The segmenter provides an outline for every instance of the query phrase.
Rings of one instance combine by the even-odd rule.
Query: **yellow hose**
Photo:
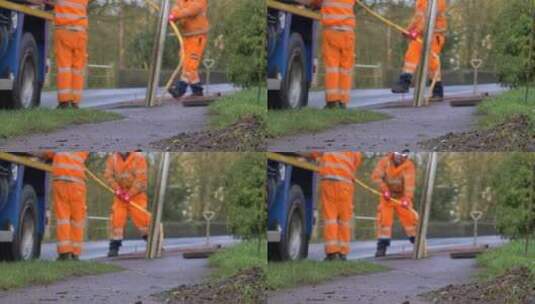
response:
[[[183,37],[179,29],[175,23],[170,21],[169,20],[169,24],[170,24],[175,36],[176,36],[180,47],[180,60],[178,65],[167,82],[166,84],[165,91],[166,92],[168,91],[173,82],[173,81],[178,74],[182,68],[183,63],[185,59],[185,55],[183,47]],[[152,0],[146,0],[149,5],[154,9],[159,12],[160,8],[153,0]]]

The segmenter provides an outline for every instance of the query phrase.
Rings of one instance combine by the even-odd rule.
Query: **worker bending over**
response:
[[[361,163],[361,153],[357,152],[327,152],[322,154],[313,153],[313,156],[320,161],[320,199],[322,203],[322,210],[324,229],[324,239],[325,245],[326,261],[341,260],[345,261],[350,251],[351,231],[351,225],[353,217],[354,176]]]
[[[339,108],[346,109],[350,99],[350,94],[352,86],[352,78],[355,61],[355,44],[356,36],[355,31],[356,23],[356,19],[354,11],[355,0],[312,0],[310,4],[314,7],[321,8],[321,23],[323,27],[322,38],[322,55],[325,68],[325,89],[326,109],[332,109]]]
[[[56,232],[58,259],[59,261],[72,260],[78,260],[81,253],[84,239],[84,232],[86,217],[86,194],[85,171],[85,162],[88,156],[89,152],[44,152],[44,159],[51,159],[53,168],[52,177],[52,195],[53,205],[56,221]]]
[[[111,222],[112,228],[108,256],[113,257],[118,255],[124,236],[124,228],[126,224],[128,215],[132,218],[133,222],[140,232],[143,239],[147,241],[147,237],[150,221],[150,213],[141,211],[131,204],[134,204],[146,210],[148,202],[147,192],[147,164],[144,156],[138,152],[129,152],[125,153],[114,153],[107,159],[105,172],[105,176],[109,184],[115,192],[112,205]]]
[[[88,0],[60,0],[55,2],[54,11],[54,22],[55,26],[54,35],[54,47],[57,69],[57,87],[58,109],[65,109],[71,107],[78,110],[81,99],[84,83],[84,75],[87,59],[87,35],[88,19],[87,12]]]
[[[184,38],[182,47],[185,55],[181,78],[169,89],[169,93],[176,98],[184,96],[189,85],[191,88],[193,96],[203,96],[203,90],[198,71],[207,42],[207,36],[209,29],[209,24],[207,16],[207,9],[208,7],[207,0],[177,0],[175,5],[172,9],[169,19],[172,22],[178,22],[182,34]]]
[[[376,257],[382,257],[386,255],[386,251],[392,236],[393,215],[394,211],[398,215],[400,222],[409,238],[410,242],[414,244],[416,233],[416,229],[418,222],[418,215],[413,208],[413,199],[415,187],[415,167],[413,162],[408,159],[409,150],[405,150],[401,152],[390,153],[379,161],[372,174],[372,180],[377,183],[382,193],[379,204],[377,214],[377,223],[376,230],[378,239]],[[397,199],[400,203],[394,201],[391,199]]]
[[[408,93],[412,82],[413,77],[421,60],[423,46],[421,41],[426,27],[426,17],[429,0],[416,0],[416,10],[411,22],[407,29],[408,33],[406,37],[411,40],[405,55],[405,61],[402,73],[398,82],[392,88],[392,93]],[[436,21],[433,38],[431,44],[431,51],[428,70],[428,76],[431,80],[436,79],[436,83],[433,89],[433,100],[442,100],[444,93],[441,75],[440,55],[445,44],[446,40],[445,36],[448,26],[446,13],[447,11],[447,0],[437,0],[438,8]]]

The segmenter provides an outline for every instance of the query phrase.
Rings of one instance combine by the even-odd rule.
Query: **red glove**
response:
[[[417,31],[413,29],[408,30],[408,33],[406,33],[402,34],[407,38],[411,40],[417,40],[417,39],[420,35],[421,34]]]
[[[125,202],[129,202],[131,198],[127,191],[124,190],[119,188],[115,191],[115,195],[121,200]]]
[[[401,206],[404,208],[407,208],[408,210],[410,203],[410,201],[408,199],[404,198],[402,198],[400,202],[401,202]]]
[[[384,194],[382,194],[384,199],[388,201],[390,201],[392,197],[391,196],[391,192],[387,190],[382,193]]]
[[[171,13],[168,18],[169,21],[172,22],[176,22],[178,20],[177,16],[172,13]]]

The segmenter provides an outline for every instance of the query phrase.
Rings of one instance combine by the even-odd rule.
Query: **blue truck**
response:
[[[316,70],[315,49],[316,51],[318,25],[316,13],[303,8],[297,8],[294,4],[306,4],[307,0],[267,0],[267,33],[268,41],[267,45],[268,61],[267,69],[268,77],[267,83],[268,87],[268,106],[273,109],[293,109],[304,107],[308,104],[308,93]]]
[[[318,178],[314,171],[285,162],[284,158],[296,156],[291,154],[270,153],[268,157],[267,180],[268,236],[268,260],[273,261],[300,260],[307,257],[309,243],[315,223],[315,210],[317,198],[316,189]]]
[[[41,245],[44,235],[46,226],[48,222],[47,213],[47,200],[49,188],[49,174],[45,171],[4,160],[0,160],[0,261],[22,261],[40,258],[41,249]]]
[[[14,1],[0,0],[0,106],[4,108],[11,108],[15,109],[37,107],[40,103],[41,91],[45,81],[47,71],[48,33],[49,22],[53,19],[52,14],[47,12],[53,8],[44,2],[36,0],[28,1]]]

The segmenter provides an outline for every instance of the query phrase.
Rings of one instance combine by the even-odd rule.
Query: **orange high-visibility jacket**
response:
[[[85,185],[85,162],[90,152],[45,152],[45,157],[53,160],[53,170],[52,175],[54,181],[63,181],[75,183]]]
[[[140,152],[131,152],[125,160],[117,153],[115,153],[107,159],[105,173],[105,177],[112,188],[116,190],[120,188],[128,192],[131,197],[141,193],[145,193],[147,190],[147,163],[145,158]]]
[[[325,27],[331,27],[339,30],[346,31],[354,31],[356,24],[356,20],[354,10],[355,0],[313,0],[311,3],[312,5],[317,7],[321,6],[321,24]]]
[[[353,185],[353,180],[356,172],[362,161],[362,156],[360,152],[326,152],[321,154],[317,153],[313,153],[312,156],[320,161],[320,176],[325,179],[327,179],[345,182]]]
[[[208,7],[207,0],[177,0],[175,5],[172,9],[172,14],[176,16],[179,20],[180,25],[183,36],[191,36],[204,34],[208,33],[209,27],[209,22],[207,16],[207,11]]]
[[[379,161],[372,174],[372,180],[379,185],[381,191],[390,191],[395,198],[405,198],[412,201],[414,195],[415,185],[415,178],[416,176],[414,163],[410,159],[405,160],[402,164],[396,167],[393,160],[393,152]]]
[[[87,12],[88,0],[58,0],[55,2],[54,11],[55,15],[54,20],[56,26],[70,26],[77,27],[80,29],[85,29],[88,25],[88,21]]]
[[[409,26],[409,29],[422,33],[425,29],[428,0],[417,0],[416,5],[416,10],[412,20]],[[445,33],[448,26],[446,12],[447,14],[447,4],[446,0],[438,0],[438,7],[437,18],[435,28],[435,33]]]

